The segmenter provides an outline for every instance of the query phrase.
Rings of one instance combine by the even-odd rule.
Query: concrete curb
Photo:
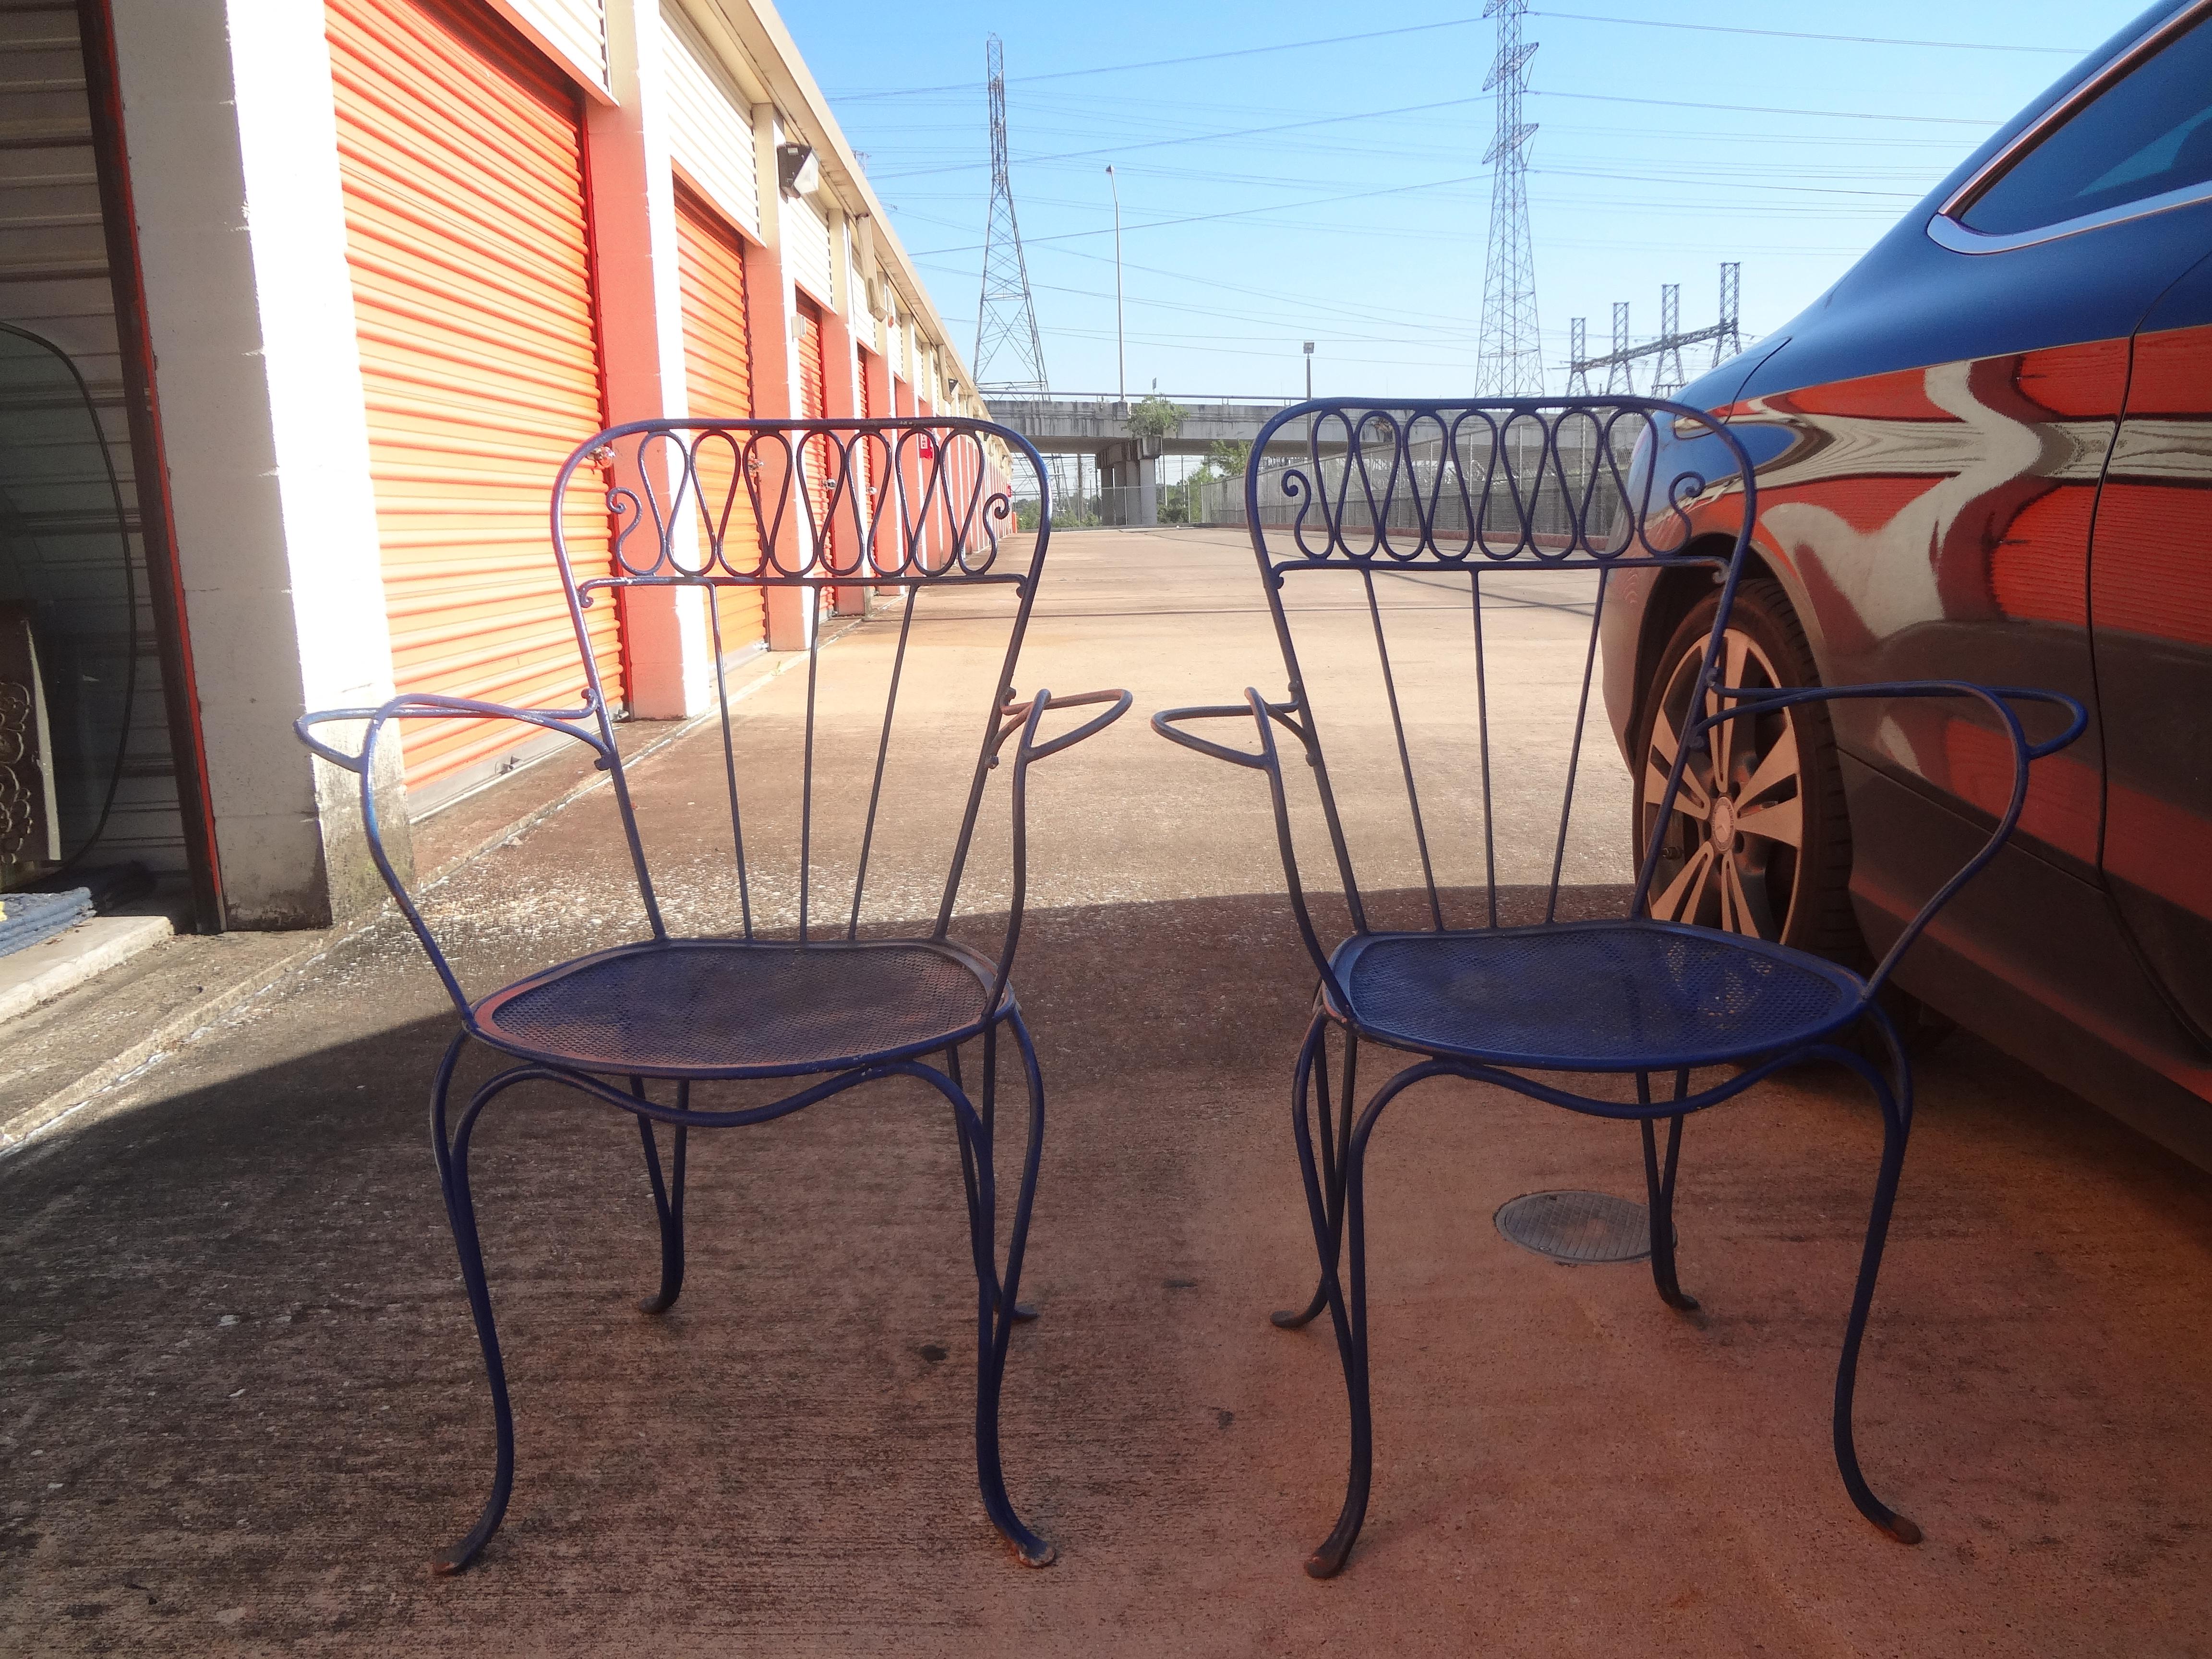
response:
[[[221,990],[202,997],[183,1012],[159,1024],[145,1036],[49,1097],[0,1121],[0,1160],[15,1153],[40,1133],[74,1114],[102,1093],[190,1043],[226,1014],[272,986],[295,969],[305,965],[343,939],[335,938],[315,944],[264,966]],[[347,932],[344,939],[366,930],[366,922]]]
[[[92,915],[50,939],[45,940],[0,962],[0,1021],[9,1020],[64,994],[107,969],[173,936],[174,928],[167,915]]]
[[[311,942],[220,990],[204,996],[102,1064],[29,1107],[0,1120],[0,1160],[18,1152],[35,1137],[79,1111],[105,1093],[193,1042],[228,1015],[327,955],[380,926],[398,921],[398,906],[388,899],[379,909],[318,935]],[[578,800],[610,785],[610,775],[599,772],[452,857],[415,884],[416,892],[427,892],[478,858],[506,844]],[[712,708],[686,720],[623,757],[624,769],[635,769],[719,717],[719,709]],[[805,660],[806,653],[794,651],[729,696],[730,705],[740,702]],[[859,617],[819,640],[817,651],[849,633],[867,619]],[[166,918],[130,918],[134,921],[158,925],[165,934],[171,930]]]

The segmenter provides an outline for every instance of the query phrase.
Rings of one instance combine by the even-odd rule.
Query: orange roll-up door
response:
[[[549,541],[547,512],[555,474],[567,453],[604,425],[580,97],[573,85],[501,21],[464,0],[330,0],[326,8],[348,237],[395,678],[401,692],[434,692],[527,706],[575,706],[583,681],[575,635]],[[530,734],[510,722],[422,722],[404,733],[407,785],[416,789],[481,766]],[[578,580],[610,571],[609,522],[580,489],[565,532]],[[584,614],[610,702],[623,700],[617,605],[605,599]]]
[[[816,419],[826,417],[827,407],[822,317],[817,306],[801,295],[797,301],[799,337],[798,344],[801,375],[802,418]]]
[[[860,444],[864,493],[860,516],[873,534],[881,537],[884,519],[878,515],[878,465],[877,440],[872,435]],[[874,382],[876,357],[865,346],[855,349],[858,363],[858,416],[864,421],[878,418],[881,412],[877,406]],[[865,604],[865,590],[854,590],[849,596],[854,609]],[[875,556],[883,556],[880,549]]]
[[[676,193],[689,408],[697,418],[751,417],[753,405],[743,242],[714,208],[679,181]],[[732,477],[726,461],[731,453],[715,440],[700,451],[703,506],[719,522],[726,500],[731,503],[724,538],[724,560],[740,572],[757,563],[757,535],[748,492],[740,486],[732,497]],[[721,650],[726,655],[764,639],[766,621],[762,589],[724,587],[713,590]]]
[[[823,321],[818,307],[802,294],[796,296],[802,419],[822,419],[827,416],[827,391]],[[807,461],[808,489],[815,524],[823,526],[829,508],[829,482],[835,457],[826,440],[817,439],[809,443]],[[833,590],[825,587],[817,591],[819,610],[826,616],[831,609]]]
[[[820,307],[805,295],[799,295],[799,413],[806,420],[825,420],[830,414],[830,376],[823,359],[823,317]],[[814,522],[823,526],[830,516],[830,471],[837,461],[826,437],[807,444],[807,496],[814,504]],[[817,588],[817,607],[826,618],[836,599],[836,588]],[[830,526],[830,546],[836,550],[836,526]]]

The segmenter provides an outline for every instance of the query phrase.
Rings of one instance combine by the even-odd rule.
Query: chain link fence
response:
[[[1140,486],[1135,485],[1093,486],[1080,496],[1072,490],[1054,492],[1054,527],[1059,530],[1136,526],[1155,521],[1144,516]],[[1034,530],[1038,519],[1038,497],[1033,493],[1015,496],[1015,505],[1022,528]],[[1162,486],[1158,492],[1157,509],[1159,522],[1182,522],[1186,520],[1169,516],[1182,492],[1179,486]]]

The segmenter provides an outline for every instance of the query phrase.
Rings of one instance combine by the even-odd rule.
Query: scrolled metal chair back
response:
[[[759,583],[885,583],[985,576],[998,564],[1003,538],[1013,526],[1012,495],[993,447],[1020,444],[1012,431],[974,420],[662,421],[614,428],[586,446],[562,471],[562,489],[582,462],[612,470],[606,502],[615,522],[612,574],[581,583],[584,593],[614,582],[699,580]]]
[[[1299,647],[1327,654],[1332,690],[1364,673],[1387,720],[1392,752],[1376,765],[1395,776],[1393,818],[1418,866],[1423,926],[1500,925],[1502,807],[1535,811],[1531,790],[1498,775],[1493,727],[1502,703],[1526,692],[1500,663],[1502,617],[1571,614],[1582,623],[1557,817],[1543,818],[1550,856],[1539,880],[1545,921],[1556,918],[1583,762],[1601,633],[1610,586],[1680,566],[1709,569],[1722,594],[1699,690],[1709,685],[1755,516],[1751,460],[1717,418],[1687,406],[1634,397],[1401,403],[1323,399],[1284,410],[1258,435],[1245,479],[1244,514],[1290,684],[1287,700],[1266,705],[1267,724],[1297,738],[1313,771],[1334,869],[1357,932],[1371,928],[1344,805],[1371,829],[1378,821],[1378,787],[1343,797],[1323,732],[1343,730],[1320,711]],[[1480,858],[1455,884],[1440,836],[1439,787],[1457,781],[1480,818]],[[1451,705],[1441,714],[1417,696],[1407,664],[1418,656]],[[1744,497],[1732,534],[1712,532],[1711,501],[1730,493]],[[1438,608],[1455,588],[1463,594],[1456,646],[1443,641]],[[1656,836],[1633,864],[1639,912],[1660,848]],[[1476,914],[1451,915],[1446,896],[1468,886],[1485,896]],[[1472,771],[1472,778],[1443,777],[1426,750]],[[1364,612],[1357,647],[1345,636],[1345,611]],[[1296,884],[1294,837],[1279,805],[1279,823]],[[1324,597],[1312,585],[1331,579],[1358,590],[1349,607],[1333,584]],[[1682,774],[1678,755],[1660,811],[1662,823]],[[1326,957],[1293,886],[1309,946]],[[1618,834],[1609,817],[1584,834]]]
[[[922,667],[908,647],[938,595],[1010,587],[1016,603],[988,612],[1006,631],[988,708],[976,708],[978,747],[951,810],[950,862],[934,896],[934,933],[945,936],[961,896],[987,778],[1007,736],[1012,676],[1049,540],[1049,478],[1034,448],[1012,430],[965,417],[842,421],[654,420],[614,427],[579,446],[557,476],[551,516],[555,548],[587,677],[585,707],[563,715],[599,723],[646,916],[656,939],[670,932],[639,828],[635,794],[615,745],[614,708],[592,649],[587,614],[594,606],[661,589],[701,589],[722,753],[733,933],[809,940],[862,937],[872,865],[880,861],[895,731]],[[732,592],[758,593],[777,623],[804,634],[803,712],[787,757],[799,769],[795,789],[769,782],[750,721],[732,708],[744,692],[731,678],[721,603]],[[823,694],[849,665],[822,652],[830,594],[887,599],[895,626],[879,711],[862,734],[849,718],[833,733],[822,725]],[[764,810],[780,812],[796,797],[795,881],[763,878],[775,856],[758,834]],[[611,552],[586,567],[572,559],[568,538],[594,509],[612,524]],[[1025,471],[1040,516],[1032,535],[1019,532],[1014,476]],[[824,779],[835,738],[867,747],[866,762]],[[1019,870],[1004,954],[1018,927]]]

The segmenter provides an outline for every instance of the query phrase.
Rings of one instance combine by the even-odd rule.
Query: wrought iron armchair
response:
[[[1753,466],[1736,437],[1711,415],[1654,399],[1610,398],[1382,406],[1328,399],[1285,410],[1261,431],[1245,484],[1246,519],[1289,682],[1285,698],[1156,713],[1162,737],[1267,777],[1293,917],[1319,975],[1313,1018],[1295,1063],[1291,1118],[1320,1263],[1319,1284],[1306,1307],[1273,1316],[1292,1329],[1329,1310],[1346,1377],[1352,1427],[1348,1490],[1334,1528],[1305,1564],[1317,1578],[1340,1571],[1361,1528],[1369,1498],[1372,1449],[1363,1166],[1385,1108],[1410,1085],[1439,1075],[1475,1079],[1581,1113],[1638,1123],[1649,1197],[1650,1259],[1658,1295],[1678,1310],[1698,1306],[1677,1284],[1672,1209],[1683,1120],[1808,1058],[1834,1062],[1862,1078],[1881,1106],[1884,1146],[1838,1369],[1832,1418],[1835,1454],[1848,1493],[1863,1515],[1901,1542],[1918,1542],[1919,1528],[1874,1495],[1859,1468],[1851,1421],[1856,1366],[1911,1121],[1911,1074],[1905,1050],[1875,996],[1942,904],[1994,856],[2019,819],[2031,763],[2074,740],[2087,718],[2079,704],[2057,693],[1940,681],[1802,688],[1725,684],[1722,642],[1758,515]],[[1965,698],[1985,708],[2014,758],[2010,799],[1981,850],[1932,896],[1868,975],[1758,937],[1686,925],[1679,894],[1653,894],[1669,820],[1697,811],[1737,721],[1832,698]],[[1618,920],[1559,920],[1562,875],[1607,584],[1624,573],[1686,566],[1711,570],[1719,605],[1681,732],[1655,731],[1653,769],[1666,777],[1626,915]],[[1497,643],[1486,653],[1485,588],[1543,573],[1580,581],[1589,618],[1557,829],[1550,831],[1540,921],[1501,924],[1492,752]],[[1372,926],[1340,806],[1373,807],[1334,785],[1313,688],[1295,641],[1322,613],[1286,605],[1286,592],[1328,580],[1353,585],[1395,749],[1395,769],[1424,885],[1416,930]],[[1473,625],[1455,703],[1472,728],[1482,825],[1480,912],[1474,927],[1447,926],[1434,811],[1426,814],[1379,588],[1393,580],[1467,588]],[[1287,733],[1311,770],[1335,877],[1350,914],[1350,936],[1326,947],[1308,896],[1278,743]],[[1415,1056],[1354,1114],[1358,1060],[1363,1042]],[[1249,751],[1196,735],[1187,725],[1224,718],[1251,720],[1258,743]],[[2059,704],[2063,729],[2031,743],[2010,703]],[[1265,466],[1269,439],[1304,423],[1304,452],[1286,466]],[[1327,1037],[1342,1033],[1341,1081],[1333,1116]],[[1633,1099],[1588,1088],[1601,1073],[1632,1076]],[[1847,1043],[1864,1025],[1885,1067]],[[1672,1076],[1671,1097],[1654,1098],[1653,1075]]]
[[[500,1525],[514,1484],[514,1425],[470,1185],[471,1139],[487,1106],[519,1083],[555,1082],[632,1115],[637,1124],[661,1240],[660,1283],[642,1311],[663,1313],[676,1302],[684,1275],[684,1188],[689,1130],[765,1123],[883,1078],[918,1079],[952,1107],[978,1291],[975,1460],[988,1517],[1026,1565],[1048,1565],[1055,1553],[1012,1509],[1001,1474],[997,1413],[1012,1331],[1041,1154],[1044,1100],[1036,1055],[1010,982],[1025,893],[1025,786],[1029,767],[1104,729],[1130,706],[1126,690],[1017,698],[1012,678],[1049,543],[1049,484],[1035,450],[1015,433],[972,419],[843,421],[661,420],[613,427],[570,455],[553,487],[552,544],[579,644],[585,685],[580,707],[550,711],[428,695],[302,717],[299,735],[324,760],[358,775],[368,848],[461,1018],[432,1085],[431,1124],[440,1178],[491,1389],[497,1446],[493,1491],[474,1528],[433,1562],[444,1573],[466,1568]],[[514,720],[583,743],[609,777],[648,936],[552,966],[485,995],[471,996],[386,852],[377,812],[378,748],[395,720]],[[665,586],[698,588],[713,647],[737,927],[716,936],[672,933],[652,875],[586,617],[593,605]],[[863,922],[900,697],[932,665],[912,635],[933,594],[1012,588],[1005,651],[972,766],[947,792],[961,802],[933,925]],[[799,598],[808,644],[799,793],[796,910],[763,877],[760,763],[748,752],[724,662],[720,601],[734,589]],[[824,590],[896,593],[897,623],[880,727],[859,734],[873,755],[849,884],[826,927],[819,914],[831,873],[817,728]],[[989,773],[1011,756],[1011,902],[995,952],[951,937]],[[997,1047],[1010,1033],[1026,1085],[1027,1130],[1002,1269],[998,1264],[1000,1199],[994,1162]],[[1014,518],[1009,465],[1034,474],[1042,516],[1025,555],[1001,543]],[[471,1040],[509,1060],[448,1120],[457,1064]],[[750,1080],[781,1097],[723,1110],[694,1104],[694,1087]],[[1110,705],[1058,736],[1042,734],[1049,713]],[[343,750],[315,734],[331,722],[361,724],[359,747]],[[981,1046],[980,1088],[963,1085],[959,1048]],[[654,1125],[674,1130],[665,1170]]]

